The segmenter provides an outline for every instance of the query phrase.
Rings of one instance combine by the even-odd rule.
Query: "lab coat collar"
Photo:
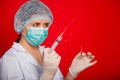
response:
[[[28,52],[23,48],[25,47],[23,47],[18,43],[14,42],[12,46],[12,48],[20,52],[21,53],[22,53],[26,56],[24,56],[27,60],[28,61],[33,64],[39,67],[40,67],[40,65]],[[40,51],[43,51],[43,48],[45,47],[39,46]],[[18,54],[20,55],[22,54]],[[19,56],[19,57],[20,57],[21,56]]]
[[[12,46],[13,49],[14,47],[14,49],[19,51],[22,52],[28,52],[18,43],[14,42]]]
[[[13,48],[21,52],[27,52],[22,45],[18,44],[20,43],[13,42],[12,48]],[[42,53],[45,47],[46,46],[38,46],[40,51],[42,52],[40,53]]]

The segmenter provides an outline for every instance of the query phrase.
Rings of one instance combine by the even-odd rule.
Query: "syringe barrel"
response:
[[[60,35],[55,41],[51,47],[50,52],[54,51],[57,46],[62,39],[62,37]]]

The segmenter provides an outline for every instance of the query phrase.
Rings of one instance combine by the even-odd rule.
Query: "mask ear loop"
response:
[[[25,38],[25,35],[22,31],[22,33]]]
[[[23,30],[21,34],[25,37],[26,36],[24,32],[23,33]],[[26,28],[28,34],[28,28],[27,27],[23,27]]]
[[[23,37],[25,38],[26,35],[22,32]]]
[[[21,33],[26,42],[28,43],[27,38],[26,40],[26,36],[24,32]]]

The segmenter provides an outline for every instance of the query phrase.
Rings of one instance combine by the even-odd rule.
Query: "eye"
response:
[[[45,23],[43,27],[46,28],[50,27],[49,26],[49,23]]]
[[[31,26],[38,27],[40,26],[40,23],[35,23]]]

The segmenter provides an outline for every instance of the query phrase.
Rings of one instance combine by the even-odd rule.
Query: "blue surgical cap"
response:
[[[21,7],[20,7],[15,16],[14,23],[14,28],[17,33],[21,33],[26,24],[27,24],[32,21],[38,19],[44,19],[49,20],[50,24],[52,24],[53,20],[53,16],[51,10],[42,2],[38,0],[33,0],[25,2]]]

